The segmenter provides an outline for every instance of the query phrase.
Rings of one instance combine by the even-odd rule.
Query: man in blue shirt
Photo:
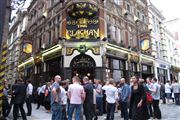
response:
[[[157,117],[157,119],[161,119],[161,112],[159,107],[160,95],[160,85],[158,83],[157,79],[155,78],[152,79],[153,86],[152,90],[151,88],[152,94],[151,94],[153,98],[153,104],[154,116],[155,120]]]
[[[129,119],[128,116],[128,101],[130,94],[130,88],[128,84],[126,84],[125,79],[126,78],[121,78],[120,82],[121,84],[121,89],[120,87],[121,90],[120,95],[120,99],[121,111],[124,118],[124,120],[128,120]]]

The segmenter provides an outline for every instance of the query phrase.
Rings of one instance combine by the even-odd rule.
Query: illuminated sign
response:
[[[23,48],[23,52],[24,52],[28,54],[32,53],[32,44],[28,43],[24,43]]]
[[[149,34],[142,34],[140,37],[140,46],[142,51],[148,51],[146,50],[150,49],[150,45]]]
[[[88,3],[78,3],[71,5],[67,10],[68,14],[67,16],[66,33],[66,39],[69,40],[81,40],[79,39],[88,40],[98,40],[96,39],[100,36],[99,25],[99,18],[98,9],[95,5]]]

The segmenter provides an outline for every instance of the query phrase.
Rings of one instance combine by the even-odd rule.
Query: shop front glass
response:
[[[110,58],[109,56],[109,64],[108,68],[109,72],[109,76],[107,77],[112,78],[116,81],[119,81],[121,77],[122,79],[123,77],[126,78],[125,71],[125,60],[123,60],[115,58]]]

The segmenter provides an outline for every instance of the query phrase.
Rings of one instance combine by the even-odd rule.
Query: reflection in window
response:
[[[113,69],[119,69],[119,60],[115,59],[113,59]]]

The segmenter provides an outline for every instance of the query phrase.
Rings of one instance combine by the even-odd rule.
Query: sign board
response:
[[[99,23],[99,17],[98,8],[94,5],[89,3],[83,2],[81,3],[77,3],[72,5],[67,9],[66,28],[66,39],[69,40],[73,41],[82,39],[85,40],[98,40],[96,39],[100,36]]]

